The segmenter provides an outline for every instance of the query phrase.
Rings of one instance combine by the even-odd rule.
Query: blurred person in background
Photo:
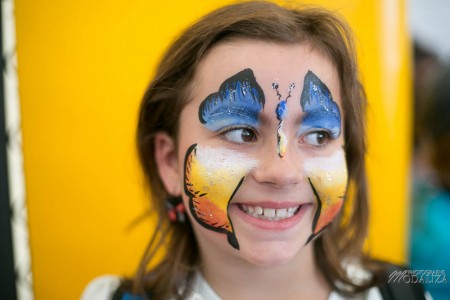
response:
[[[415,80],[416,94],[416,146],[414,168],[414,174],[411,239],[411,267],[416,270],[444,271],[441,275],[448,276],[450,268],[450,256],[448,252],[450,246],[450,188],[450,67],[446,66],[441,72],[437,72],[438,68],[438,63],[429,52],[426,56],[416,56],[416,76]],[[435,277],[429,276],[424,284],[434,299],[450,299],[450,284],[432,282]],[[430,88],[426,89],[426,82]],[[432,70],[436,71],[434,76]]]

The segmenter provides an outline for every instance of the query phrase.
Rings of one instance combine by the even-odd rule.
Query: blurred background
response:
[[[212,0],[154,2],[142,0],[131,1],[43,0],[1,0],[2,65],[3,79],[0,85],[0,299],[78,299],[87,283],[97,276],[105,274],[132,275],[139,261],[155,224],[143,215],[149,210],[149,194],[138,165],[134,142],[137,110],[144,91],[164,50],[187,25],[213,9],[236,1]],[[367,164],[370,182],[371,216],[367,250],[373,257],[425,270],[450,272],[450,233],[449,229],[450,201],[450,76],[448,64],[450,60],[450,0],[315,0],[301,2],[321,5],[341,13],[348,21],[356,34],[361,75],[369,100],[368,160]],[[436,299],[450,299],[449,284],[429,283],[425,286]],[[275,1],[281,4],[294,5],[300,1]]]

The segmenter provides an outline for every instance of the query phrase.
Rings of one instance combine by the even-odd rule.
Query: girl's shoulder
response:
[[[400,266],[385,262],[379,261],[371,261],[379,266],[376,271],[372,272],[366,269],[362,265],[349,263],[346,267],[348,275],[356,285],[371,281],[373,284],[365,290],[351,297],[342,296],[336,291],[332,292],[328,300],[342,300],[346,299],[357,300],[433,300],[428,292],[426,292],[422,284],[418,278],[412,276],[415,271],[405,266]]]
[[[432,300],[431,295],[427,292],[426,292],[419,275],[416,271],[406,266],[400,266],[391,264],[387,264],[385,271],[386,281],[382,284],[378,286],[384,300],[405,300],[409,299],[414,300]]]
[[[355,300],[384,300],[384,299],[378,287],[371,287],[371,288],[364,292],[351,298],[342,295],[335,291],[332,291],[328,299],[329,300],[346,300],[350,299]]]
[[[431,296],[425,292],[421,284],[417,284],[406,280],[392,280],[377,286],[373,286],[365,291],[350,298],[342,295],[335,291],[330,294],[328,300],[344,300],[348,299],[355,300],[432,300]],[[123,292],[120,288],[122,281],[121,277],[112,275],[105,275],[94,279],[85,289],[80,299],[83,300],[142,300],[142,297]],[[197,272],[194,279],[192,289],[188,300],[219,300],[221,299],[214,291],[203,277],[200,272]],[[406,269],[396,266],[391,265],[386,271],[389,275],[407,271]],[[360,270],[353,269],[352,272],[361,279],[361,276],[366,276],[368,275]]]
[[[144,297],[125,292],[121,285],[123,281],[122,277],[111,275],[105,275],[96,278],[89,283],[85,289],[80,299],[81,300],[143,300]],[[186,300],[222,300],[209,285],[203,277],[200,272],[196,272],[194,276],[193,285],[190,290],[191,290]],[[148,299],[152,299],[151,292],[146,295]],[[180,293],[181,291],[186,287],[181,287]]]
[[[91,281],[84,290],[81,296],[80,300],[111,300],[121,284],[121,279],[119,276],[111,275],[104,275],[99,277],[98,277]]]

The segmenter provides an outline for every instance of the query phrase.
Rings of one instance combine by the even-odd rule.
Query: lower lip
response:
[[[248,223],[258,228],[266,230],[285,230],[290,228],[294,226],[300,222],[303,216],[312,206],[309,202],[308,204],[304,204],[299,207],[299,209],[294,216],[282,220],[274,221],[257,218],[249,215],[240,209],[237,205],[231,205],[230,210],[236,211],[236,214],[247,223]]]

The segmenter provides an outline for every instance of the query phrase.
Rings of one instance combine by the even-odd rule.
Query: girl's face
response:
[[[225,259],[228,255],[238,256],[256,265],[274,265],[288,262],[295,258],[333,220],[341,208],[346,191],[347,177],[343,133],[343,116],[337,71],[329,59],[306,44],[289,45],[242,39],[216,45],[201,62],[191,86],[190,101],[182,112],[180,121],[179,146],[177,155],[180,190],[202,252],[214,252]]]

